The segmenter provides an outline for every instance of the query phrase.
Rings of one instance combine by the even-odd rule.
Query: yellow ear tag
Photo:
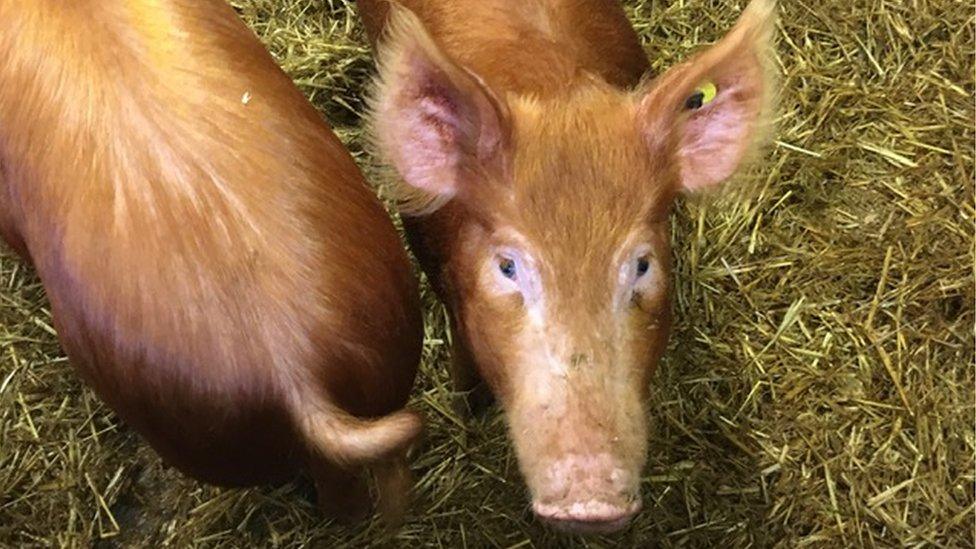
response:
[[[717,89],[714,83],[707,81],[699,86],[691,96],[686,100],[685,105],[687,109],[697,109],[710,102],[716,97]]]
[[[702,103],[706,104],[712,101],[716,97],[717,91],[715,84],[709,81],[702,84],[697,90],[703,93]]]

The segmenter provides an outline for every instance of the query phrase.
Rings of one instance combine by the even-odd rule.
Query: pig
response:
[[[669,211],[678,194],[717,187],[748,161],[769,131],[774,91],[771,56],[776,5],[770,0],[753,0],[732,30],[717,43],[651,80],[642,48],[620,5],[612,0],[359,0],[357,5],[378,57],[371,117],[376,152],[394,171],[408,240],[449,313],[454,345],[451,364],[455,390],[469,392],[476,403],[487,387],[503,409],[520,468],[531,495],[533,512],[543,521],[568,532],[604,532],[622,529],[641,508],[640,479],[647,455],[649,382],[668,340],[670,325]]]
[[[58,338],[71,363],[95,392],[169,464],[195,479],[226,487],[286,482],[302,472],[313,477],[323,509],[344,516],[361,516],[371,505],[363,474],[372,468],[385,491],[381,505],[402,506],[408,486],[404,454],[423,429],[420,416],[405,408],[418,366],[423,331],[416,278],[395,228],[349,154],[325,122],[226,3],[220,0],[0,0],[0,235],[35,268],[49,298]]]

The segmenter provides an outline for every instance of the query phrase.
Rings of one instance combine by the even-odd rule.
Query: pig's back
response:
[[[416,14],[441,48],[457,62],[474,71],[499,93],[510,92],[544,97],[562,91],[587,74],[598,76],[617,87],[635,86],[650,67],[637,37],[617,0],[399,0],[401,4]],[[371,40],[376,41],[385,26],[389,3],[384,0],[358,0],[357,4]]]
[[[152,13],[110,13],[109,3],[81,2],[39,22],[45,2],[35,8],[0,4],[0,82],[0,112],[5,193],[2,216],[22,240],[47,290],[61,341],[71,360],[102,397],[174,464],[199,478],[225,484],[248,484],[284,478],[303,457],[304,444],[294,436],[292,403],[296,389],[314,385],[355,415],[381,415],[404,405],[421,343],[414,282],[393,227],[340,142],[226,5],[206,2],[145,33],[177,29],[186,33],[185,50],[154,49],[156,42],[139,40],[125,26],[97,25],[111,19],[134,25],[158,25]]]

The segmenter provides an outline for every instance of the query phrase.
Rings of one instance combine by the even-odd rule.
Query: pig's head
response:
[[[771,1],[755,1],[725,39],[637,90],[618,90],[587,74],[545,98],[497,95],[475,73],[447,58],[411,13],[396,9],[381,49],[380,73],[373,121],[378,150],[401,176],[406,216],[449,216],[452,233],[436,237],[450,243],[441,266],[453,315],[480,373],[504,406],[521,469],[531,491],[535,513],[547,521],[571,530],[612,530],[622,527],[640,508],[639,480],[647,454],[647,384],[666,344],[669,328],[669,210],[676,193],[719,185],[737,169],[760,137],[772,95],[766,63],[774,16]]]

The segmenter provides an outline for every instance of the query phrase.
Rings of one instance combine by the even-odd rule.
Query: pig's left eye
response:
[[[648,272],[650,265],[649,260],[647,256],[642,256],[637,259],[636,266],[636,274],[638,278],[642,277]]]

